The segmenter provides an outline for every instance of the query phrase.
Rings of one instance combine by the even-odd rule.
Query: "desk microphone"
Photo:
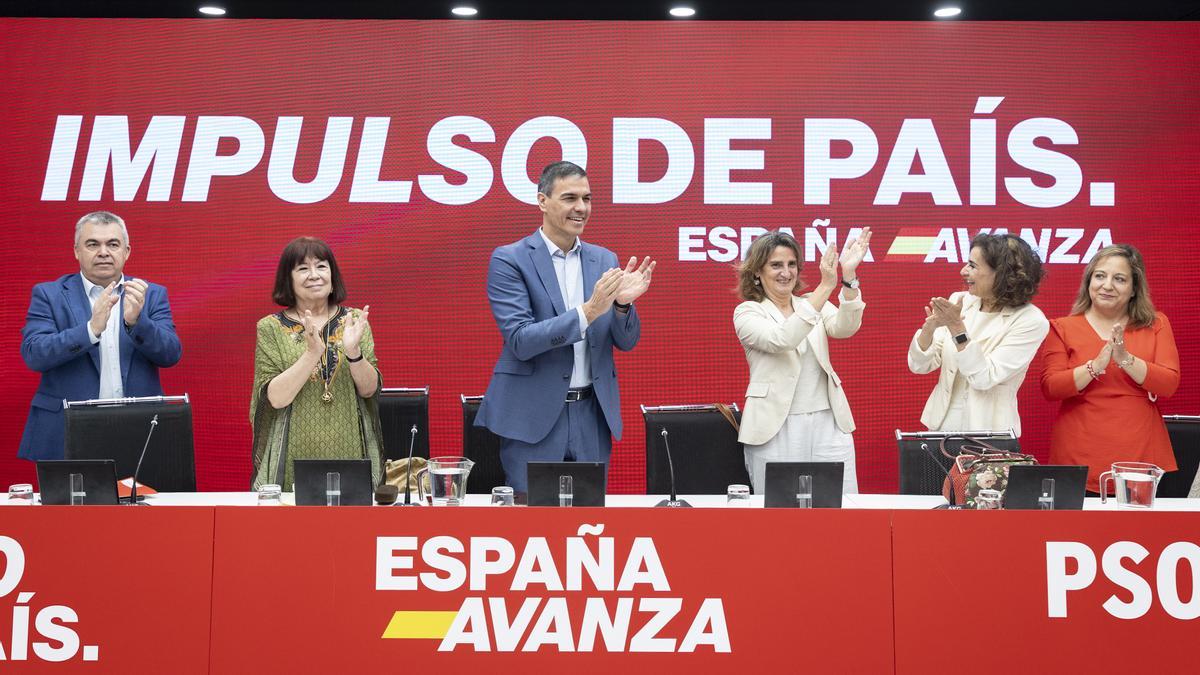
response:
[[[411,499],[411,489],[412,465],[415,442],[415,438],[418,432],[418,428],[415,423],[410,430],[410,446],[408,454],[408,460],[406,468],[407,472],[404,488],[404,506],[412,506]]]
[[[668,499],[659,502],[655,507],[692,507],[686,501],[678,499],[676,491],[675,478],[674,474],[672,456],[669,448],[668,431],[663,427],[661,432],[668,461],[670,494]]]
[[[150,422],[149,430],[146,439],[133,475],[133,482],[131,488],[130,504],[134,505],[138,505],[137,488],[140,469],[148,448],[149,443],[155,429],[158,424],[158,416],[156,413]]]

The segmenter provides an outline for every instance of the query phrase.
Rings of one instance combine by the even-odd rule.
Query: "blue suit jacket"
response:
[[[549,252],[542,237],[536,232],[521,241],[495,249],[488,270],[487,291],[493,313],[503,338],[503,347],[474,424],[486,427],[500,436],[534,444],[547,437],[564,406],[574,362],[573,344],[581,339],[578,312],[565,306]],[[635,308],[623,315],[611,309],[587,326],[588,356],[594,391],[613,437],[619,440],[622,430],[619,396],[613,349],[632,350],[640,336],[640,324]],[[585,300],[590,298],[595,283],[606,270],[619,266],[616,256],[607,249],[581,242],[580,252]]]
[[[78,272],[34,287],[25,325],[22,332],[21,355],[28,367],[43,374],[34,396],[18,454],[25,459],[62,459],[64,455],[64,431],[63,400],[84,400],[98,397],[100,380],[100,347],[92,344],[87,325],[93,312]],[[173,366],[181,358],[181,345],[173,323],[165,287],[149,283],[145,303],[137,322],[132,328],[120,330],[121,375],[126,396],[146,396],[163,394],[157,368]],[[123,312],[123,300],[112,311]]]

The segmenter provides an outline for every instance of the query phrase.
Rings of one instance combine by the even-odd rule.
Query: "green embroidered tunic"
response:
[[[304,327],[279,311],[258,321],[255,358],[255,378],[250,410],[254,441],[254,465],[253,490],[266,483],[279,483],[285,492],[293,489],[293,459],[371,459],[373,480],[377,485],[381,478],[382,439],[376,398],[382,382],[372,398],[359,398],[342,349],[344,322],[351,312],[358,316],[359,310],[339,307],[322,330],[328,344],[324,367],[318,367],[288,407],[277,410],[270,405],[266,391],[269,382],[296,362],[305,350]],[[371,330],[368,324],[361,340],[361,355],[378,371]],[[322,401],[327,379],[332,401]]]

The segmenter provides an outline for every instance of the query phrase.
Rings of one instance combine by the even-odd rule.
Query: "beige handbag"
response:
[[[410,475],[408,470],[409,460],[405,458],[397,460],[389,460],[386,464],[386,484],[393,485],[403,494],[405,490],[405,481]],[[408,485],[408,490],[413,492],[417,491],[417,482],[416,478],[420,470],[426,467],[427,462],[425,458],[413,456],[412,460],[411,479]]]

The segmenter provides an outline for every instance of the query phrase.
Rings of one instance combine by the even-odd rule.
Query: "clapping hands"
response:
[[[622,305],[632,304],[635,300],[647,291],[650,285],[653,271],[657,264],[648,256],[644,258],[639,267],[637,256],[630,258],[622,273],[620,284],[615,297],[615,302]]]
[[[857,238],[849,241],[841,255],[840,260],[843,278],[853,279],[857,277],[856,270],[859,265],[864,259],[869,249],[871,234],[870,228],[866,227]]]
[[[960,323],[962,319],[963,297],[960,296],[957,302],[950,302],[947,298],[938,297],[932,298],[929,305],[925,307],[926,323],[935,327],[949,326]]]
[[[365,305],[360,312],[351,311],[346,318],[343,325],[342,342],[344,352],[348,359],[358,359],[361,355],[361,341],[368,325],[369,305]]]

